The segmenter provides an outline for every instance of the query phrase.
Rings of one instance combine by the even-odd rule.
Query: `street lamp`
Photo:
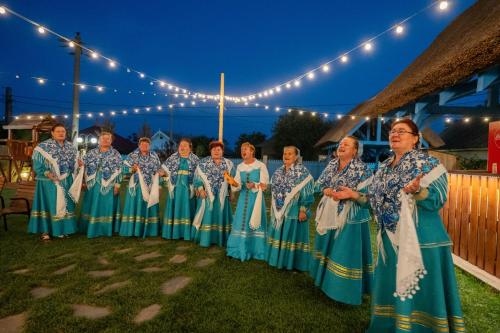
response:
[[[93,145],[97,144],[98,141],[96,137],[95,137],[90,134],[80,134],[78,138],[77,137],[77,142],[79,146],[82,144],[83,144],[83,149],[81,149],[81,154],[82,156],[86,154],[87,150],[88,150],[89,144]]]

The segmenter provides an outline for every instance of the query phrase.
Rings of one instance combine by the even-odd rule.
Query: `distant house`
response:
[[[167,150],[172,151],[176,149],[176,143],[166,134],[160,130],[158,130],[151,138],[151,150]]]

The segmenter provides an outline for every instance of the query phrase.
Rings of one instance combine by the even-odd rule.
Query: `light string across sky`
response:
[[[257,92],[238,96],[225,96],[226,100],[238,103],[242,102],[246,105],[257,98],[268,98],[279,94],[283,91],[299,88],[305,80],[310,81],[314,80],[317,75],[331,73],[333,63],[345,64],[349,62],[349,56],[356,51],[361,50],[368,53],[373,51],[375,47],[375,41],[384,35],[389,33],[393,33],[397,36],[404,36],[406,24],[412,19],[418,15],[431,8],[436,8],[441,11],[446,11],[449,7],[449,1],[434,1],[429,5],[407,17],[378,34],[330,60],[312,68],[312,69],[289,80],[283,81],[271,88],[264,89]],[[63,40],[72,48],[78,46],[94,60],[104,59],[107,63],[110,69],[116,69],[121,68],[127,71],[127,73],[135,73],[139,78],[150,80],[150,84],[163,88],[174,93],[194,96],[194,98],[211,99],[215,100],[219,99],[219,95],[192,91],[178,86],[165,80],[159,79],[136,69],[136,66],[128,66],[118,61],[114,58],[100,53],[96,50],[77,43],[72,39],[65,36],[33,20],[22,15],[7,7],[0,5],[0,16],[4,16],[10,14],[15,16],[35,27],[40,35],[51,34]],[[99,91],[106,89],[101,84],[92,86]],[[39,78],[40,84],[45,78]]]

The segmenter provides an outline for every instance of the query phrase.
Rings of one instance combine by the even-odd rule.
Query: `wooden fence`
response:
[[[449,197],[441,212],[444,224],[453,242],[453,253],[458,256],[481,269],[495,276],[500,278],[500,244],[499,201],[500,177],[493,175],[476,174],[469,172],[450,172],[449,179]]]

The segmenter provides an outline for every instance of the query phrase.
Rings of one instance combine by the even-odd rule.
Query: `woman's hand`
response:
[[[329,197],[333,197],[332,196],[335,191],[334,192],[333,188],[326,188],[323,190],[323,194]]]
[[[120,190],[120,186],[115,186],[114,189],[114,194],[115,196],[119,194]]]
[[[339,191],[333,192],[332,197],[335,201],[350,199],[356,200],[358,199],[360,195],[357,191],[353,191],[353,190],[347,187],[343,186],[339,186]]]
[[[207,194],[205,190],[203,189],[199,189],[197,193],[197,195],[203,199],[205,199],[207,196]]]
[[[158,175],[162,177],[166,176],[166,174],[165,170],[161,169],[160,169],[158,173],[160,174]]]
[[[406,193],[415,194],[413,193],[419,192],[421,188],[420,183],[420,181],[423,176],[422,174],[419,174],[416,178],[403,188],[403,191]]]
[[[132,169],[132,172],[137,172],[138,168],[138,165],[136,164],[134,164],[131,169]]]
[[[298,217],[300,222],[306,221],[307,219],[307,215],[305,211],[300,211],[299,213],[299,217]]]
[[[46,174],[47,178],[48,178],[53,181],[55,182],[58,181],[57,177],[51,172],[47,172]]]
[[[85,166],[84,165],[83,161],[81,159],[77,159],[79,160],[76,162],[78,162],[78,166],[81,167]]]
[[[262,191],[266,191],[267,187],[267,184],[263,183],[260,183],[259,185],[262,190]]]

